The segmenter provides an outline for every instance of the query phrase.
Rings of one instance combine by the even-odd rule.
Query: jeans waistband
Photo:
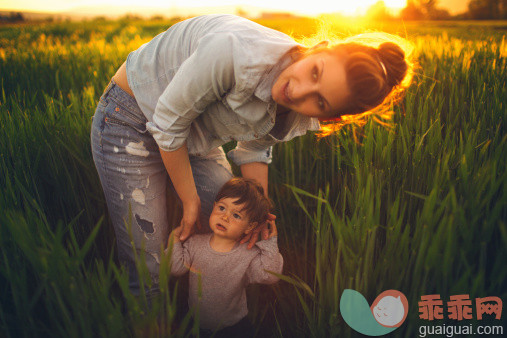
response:
[[[104,92],[102,97],[107,98],[105,97],[111,98],[127,109],[131,112],[136,114],[144,119],[147,119],[143,113],[137,103],[136,99],[117,85],[113,79],[111,79]]]

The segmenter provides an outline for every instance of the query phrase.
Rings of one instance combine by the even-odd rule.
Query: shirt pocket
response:
[[[238,114],[227,104],[225,97],[221,100],[209,106],[210,111],[211,115],[218,120],[221,124],[230,128],[239,125],[244,124],[242,120]]]

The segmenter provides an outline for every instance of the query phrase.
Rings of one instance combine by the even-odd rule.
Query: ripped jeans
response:
[[[94,162],[98,172],[107,203],[108,211],[115,231],[119,261],[127,267],[129,275],[129,287],[133,294],[139,295],[140,287],[134,259],[134,249],[139,257],[143,249],[147,266],[155,286],[147,292],[154,294],[158,292],[158,280],[161,246],[165,246],[171,230],[180,224],[168,224],[166,198],[166,188],[171,185],[168,174],[162,161],[158,146],[146,128],[147,120],[138,106],[135,99],[111,81],[101,97],[93,118],[91,133],[91,144]],[[191,167],[202,208],[200,218],[203,229],[209,229],[208,221],[216,194],[223,184],[232,178],[231,168],[222,149],[217,148],[204,157],[189,156]],[[130,227],[135,248],[132,247],[127,225],[129,218],[131,222]]]

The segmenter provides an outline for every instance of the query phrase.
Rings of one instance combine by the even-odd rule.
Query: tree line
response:
[[[460,19],[487,20],[507,20],[507,0],[469,0],[467,12],[452,16],[449,11],[438,6],[438,0],[407,0],[407,6],[400,11],[399,18],[406,20],[437,20]],[[383,0],[381,0],[370,7],[367,12],[367,16],[373,19],[385,20],[397,18],[390,14]]]
[[[398,17],[393,16],[389,11],[383,0],[380,0],[369,8],[366,14],[369,19],[384,20],[395,19],[399,18],[405,20],[447,20],[452,19],[493,20],[507,20],[507,0],[469,0],[467,12],[452,16],[449,11],[438,6],[438,0],[407,0],[407,6],[401,10]],[[9,13],[0,13],[0,23],[11,23],[22,22],[27,20],[21,12],[11,12]],[[43,21],[53,21],[53,18],[49,17]],[[238,15],[246,14],[237,12]]]
[[[0,13],[0,22],[9,23],[22,22],[26,20],[21,12],[11,12],[7,14],[4,14]]]

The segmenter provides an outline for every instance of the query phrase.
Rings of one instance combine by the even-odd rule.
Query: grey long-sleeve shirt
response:
[[[277,282],[278,278],[264,270],[282,273],[283,259],[278,249],[276,236],[259,242],[251,249],[247,250],[247,243],[238,245],[229,252],[218,252],[212,249],[210,245],[211,234],[192,235],[185,243],[174,243],[171,259],[171,274],[179,276],[190,270],[189,283],[189,308],[199,305],[200,326],[205,329],[216,330],[233,325],[248,314],[245,288],[248,284],[253,283],[271,284]],[[201,278],[201,285],[202,295],[199,301],[199,274]]]

